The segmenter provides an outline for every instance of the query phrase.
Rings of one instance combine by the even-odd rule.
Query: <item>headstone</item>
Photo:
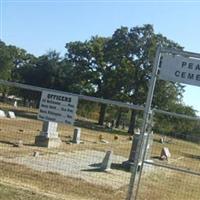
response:
[[[106,144],[110,143],[106,140],[103,139],[99,142]]]
[[[33,154],[34,157],[38,157],[40,153],[37,151],[36,150]]]
[[[163,147],[165,148],[162,148],[160,157],[162,161],[163,160],[168,160],[171,156],[171,154],[168,148],[167,147]]]
[[[102,171],[110,171],[111,170],[112,158],[112,151],[107,151],[105,156],[102,162],[100,169]]]
[[[72,141],[73,143],[80,144],[81,130],[81,128],[75,128],[74,131],[74,133]]]
[[[114,128],[115,122],[115,120],[111,120],[111,128]]]
[[[152,148],[153,142],[153,138],[154,136],[153,131],[149,134],[149,138],[146,151],[145,160],[148,160],[148,162],[151,158]]]
[[[18,141],[13,145],[16,147],[23,147],[23,142],[24,141],[20,140]]]
[[[52,122],[51,121],[47,122],[44,122],[43,125],[41,135],[42,135],[48,138],[58,138],[58,134],[57,129],[58,124],[56,122]]]
[[[14,112],[12,111],[8,111],[8,117],[12,119],[15,119],[16,117]]]
[[[17,107],[17,101],[14,101],[13,107],[14,106],[16,109]]]
[[[138,145],[140,140],[142,136],[140,133],[140,129],[135,129],[134,132],[135,132],[134,137],[132,143],[132,145],[130,153],[129,158],[128,160],[123,162],[122,165],[125,168],[130,169],[131,165],[132,167],[135,161],[136,161],[136,157]],[[147,133],[145,133],[144,136],[144,141],[142,145],[141,153],[141,157],[139,159],[140,163],[141,161],[145,151],[145,146],[147,138]]]
[[[6,115],[4,111],[2,110],[0,110],[0,117],[6,117]]]
[[[59,147],[61,143],[61,139],[58,137],[57,126],[58,124],[55,122],[48,121],[44,121],[43,124],[42,131],[41,131],[39,136],[36,136],[35,140],[35,144],[38,146],[46,147],[51,148],[55,148]]]
[[[162,136],[160,139],[160,143],[163,144],[164,142],[164,138]]]

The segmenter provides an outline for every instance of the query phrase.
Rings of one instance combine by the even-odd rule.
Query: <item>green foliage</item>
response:
[[[132,28],[122,27],[116,30],[111,37],[104,37],[96,36],[83,42],[79,41],[66,43],[66,53],[65,57],[61,57],[56,51],[52,51],[39,57],[36,57],[17,47],[0,42],[0,79],[16,81],[32,85],[60,90],[70,92],[89,95],[101,98],[110,99],[141,105],[145,105],[150,78],[157,45],[175,49],[183,49],[180,45],[160,34],[155,33],[152,25],[147,24],[140,27],[138,26]],[[158,80],[156,85],[153,103],[153,107],[173,112],[183,113],[189,115],[195,116],[195,112],[191,107],[185,106],[182,102],[182,94],[185,88],[180,84]],[[129,132],[132,133],[136,122],[141,124],[141,113],[132,111],[132,113],[113,107],[108,107],[106,111],[106,105],[101,105],[100,110],[97,104],[89,104],[85,102],[81,102],[79,106],[79,114],[86,117],[96,118],[98,112],[100,112],[99,123],[103,124],[105,116],[109,120],[114,118],[125,122],[130,117],[130,123]],[[193,122],[189,123],[183,120],[171,118],[166,116],[157,115],[156,119],[155,130],[163,132],[180,131],[185,132],[197,130],[198,125]],[[13,89],[9,91],[7,87],[0,86],[0,90],[4,95],[11,92],[18,96],[23,97],[24,101],[29,100],[34,100],[37,104],[41,94],[23,90]]]

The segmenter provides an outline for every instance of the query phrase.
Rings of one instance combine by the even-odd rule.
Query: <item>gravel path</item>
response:
[[[90,183],[98,185],[108,186],[114,189],[117,189],[129,183],[130,173],[120,169],[120,164],[127,159],[121,156],[117,156],[113,155],[112,158],[112,170],[109,172],[100,172],[98,163],[101,163],[105,155],[105,152],[96,151],[92,150],[86,150],[82,151],[76,151],[67,153],[61,152],[57,154],[52,154],[40,155],[36,157],[32,156],[28,156],[12,158],[0,158],[5,161],[24,165],[35,170],[46,172],[55,172],[67,176],[76,178],[80,178]]]

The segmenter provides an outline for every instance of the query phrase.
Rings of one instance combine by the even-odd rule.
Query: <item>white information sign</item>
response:
[[[200,59],[190,58],[184,57],[180,55],[175,55],[163,54],[163,55],[161,63],[160,73],[159,75],[160,79],[166,80],[183,83],[193,85],[200,86]]]
[[[43,91],[41,97],[39,111],[38,115],[38,119],[45,121],[48,121],[65,123],[73,125],[75,117],[77,106],[78,101],[78,97],[64,94],[60,93],[54,92]]]

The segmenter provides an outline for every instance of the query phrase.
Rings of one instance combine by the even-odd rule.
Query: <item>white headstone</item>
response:
[[[107,151],[105,156],[102,162],[100,169],[103,171],[110,171],[111,170],[112,158],[112,151]]]
[[[13,119],[16,118],[15,113],[12,111],[8,111],[8,117]]]
[[[4,111],[2,110],[0,110],[0,117],[6,117],[6,115]]]
[[[81,128],[75,128],[74,131],[72,142],[78,144],[80,144],[81,130]]]
[[[16,109],[17,107],[17,101],[14,101],[13,107],[14,106]]]
[[[43,126],[42,130],[41,135],[46,137],[47,138],[58,138],[57,125],[59,125],[55,122],[48,121],[50,122],[45,121],[43,122]]]

